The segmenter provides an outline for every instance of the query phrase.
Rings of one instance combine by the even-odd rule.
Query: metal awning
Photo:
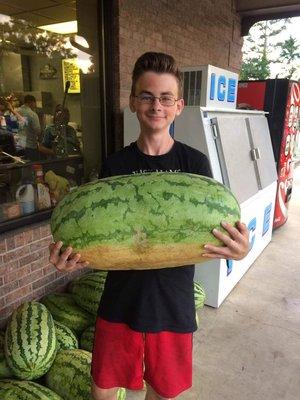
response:
[[[236,0],[236,10],[241,17],[241,32],[242,36],[248,35],[250,29],[252,25],[259,21],[266,20],[287,18],[300,16],[300,1],[292,0],[251,0],[253,1],[245,0]]]

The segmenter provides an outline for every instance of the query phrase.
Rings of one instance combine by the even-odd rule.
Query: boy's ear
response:
[[[134,97],[131,95],[130,94],[129,100],[129,104],[130,110],[134,113],[136,111],[134,101]]]
[[[182,98],[178,100],[177,99],[176,106],[176,116],[179,116],[183,110],[184,108],[184,99]]]

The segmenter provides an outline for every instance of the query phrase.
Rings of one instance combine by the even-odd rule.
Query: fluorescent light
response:
[[[53,24],[41,26],[37,27],[40,29],[57,33],[62,34],[76,33],[78,30],[77,23],[76,19],[75,21],[71,21],[60,23]]]

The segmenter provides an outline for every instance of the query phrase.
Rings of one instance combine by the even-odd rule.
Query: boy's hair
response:
[[[182,79],[181,74],[177,66],[175,59],[170,55],[164,53],[154,52],[146,52],[138,58],[134,66],[132,74],[132,80],[131,95],[134,96],[135,94],[135,89],[137,81],[141,75],[145,72],[150,71],[158,73],[168,73],[172,75],[176,78],[178,85],[178,98],[181,98],[182,94]]]

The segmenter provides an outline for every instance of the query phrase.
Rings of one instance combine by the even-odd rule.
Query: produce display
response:
[[[55,329],[57,340],[57,350],[60,350],[75,349],[79,347],[78,340],[76,336],[73,332],[72,330],[62,323],[58,322],[59,321],[54,321]]]
[[[46,387],[31,381],[21,381],[12,379],[0,380],[0,399],[3,400],[65,400],[54,392]]]
[[[196,310],[203,308],[206,296],[205,291],[201,283],[197,282],[194,281],[194,290],[195,306]]]
[[[0,332],[0,379],[12,377],[13,376],[13,372],[12,371],[9,367],[6,360],[4,350],[5,333],[4,332]]]
[[[107,274],[107,272],[101,271],[92,272],[79,277],[71,282],[68,288],[68,290],[73,296],[75,302],[79,306],[93,315],[96,315],[99,305],[100,299],[102,295]]]
[[[104,269],[150,269],[185,265],[207,261],[202,256],[204,243],[221,244],[211,232],[214,227],[221,229],[220,222],[224,220],[234,225],[240,218],[240,207],[232,192],[224,185],[208,177],[186,173],[159,172],[155,173],[116,176],[103,179],[83,185],[65,196],[56,207],[51,217],[51,227],[54,241],[62,241],[65,246],[71,245],[75,252],[80,252],[82,260],[89,261],[94,268]]]
[[[73,280],[69,286],[69,290],[74,290],[74,295],[63,293],[56,293],[46,296],[43,300],[47,306],[36,301],[24,303],[13,313],[4,333],[0,331],[0,400],[92,400],[91,393],[91,377],[90,373],[95,324],[95,317],[76,304],[73,299],[75,292],[82,297],[82,304],[95,303],[100,300],[106,273],[98,271],[97,272],[87,273]],[[201,284],[195,282],[194,287],[196,310],[204,306],[205,293]],[[123,388],[118,389],[117,400],[125,400],[127,391]],[[78,322],[75,317],[76,312],[80,317]],[[197,326],[199,326],[199,318],[196,313]],[[64,323],[57,321],[57,317],[63,319]],[[83,323],[81,315],[85,315]],[[100,293],[96,294],[98,286]],[[39,383],[32,381],[38,379]],[[90,276],[95,274],[95,279]],[[86,285],[90,285],[88,291]],[[95,304],[92,309],[96,310]],[[89,322],[88,327],[84,326]]]
[[[53,293],[43,298],[41,301],[47,308],[53,316],[54,320],[62,323],[69,327],[73,331],[77,334],[82,334],[80,333],[95,322],[95,318],[88,313],[77,305],[73,298],[72,294],[60,293]]]
[[[88,327],[82,334],[80,338],[80,348],[86,350],[90,352],[92,352],[94,339],[95,328],[94,324],[93,326]]]
[[[54,360],[56,353],[56,337],[53,319],[51,314],[43,304],[36,302],[26,302],[19,307],[12,315],[7,327],[5,335],[5,344],[4,346],[6,361],[16,377],[23,379],[32,379],[37,378],[45,374]]]
[[[90,373],[91,365],[91,353],[84,350],[77,349],[73,350],[63,350],[58,353],[54,362],[46,375],[46,385],[66,400],[92,400],[91,393],[91,377]],[[121,400],[125,399],[124,394],[124,389],[121,389],[118,394],[117,400]]]

